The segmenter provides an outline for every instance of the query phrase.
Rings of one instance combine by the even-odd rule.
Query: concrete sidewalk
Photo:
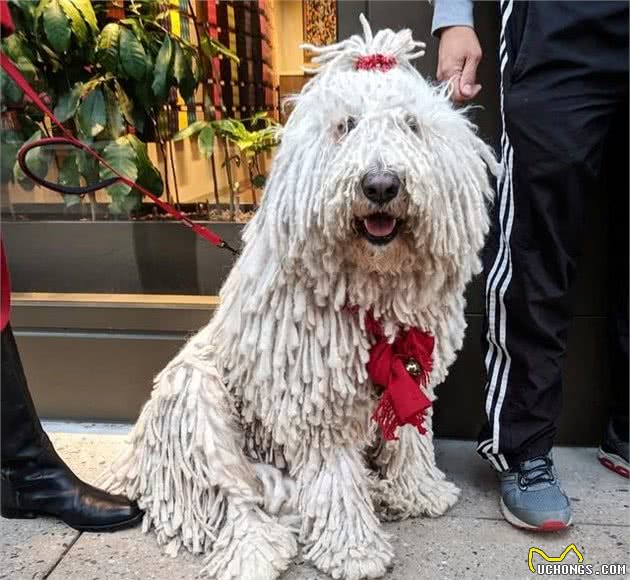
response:
[[[438,446],[438,464],[462,489],[461,501],[445,516],[436,520],[422,519],[387,525],[396,550],[395,566],[387,580],[452,579],[530,579],[536,577],[529,571],[527,562],[529,547],[536,546],[551,556],[559,556],[569,544],[574,543],[584,556],[584,563],[593,564],[593,575],[601,564],[625,564],[629,573],[630,500],[628,481],[602,468],[597,462],[595,448],[557,448],[555,457],[565,488],[573,502],[574,526],[565,533],[535,535],[514,529],[503,520],[499,511],[495,476],[475,454],[473,442],[439,441]],[[152,534],[144,535],[137,529],[111,534],[79,533],[60,523],[48,519],[25,520],[0,520],[0,578],[11,580],[49,579],[62,580],[197,579],[202,560],[184,553],[173,559],[161,553]],[[80,477],[91,483],[124,446],[125,435],[99,426],[70,427],[66,425],[48,424],[52,439],[60,454]],[[326,578],[298,560],[285,576],[283,580],[322,580]],[[576,563],[575,555],[569,553],[564,563]],[[542,562],[542,557],[535,555],[535,563]],[[562,578],[576,578],[581,576],[572,574]]]

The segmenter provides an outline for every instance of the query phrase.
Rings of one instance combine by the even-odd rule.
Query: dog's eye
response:
[[[419,127],[417,119],[413,116],[408,116],[405,121],[410,130],[415,134],[419,134]]]
[[[354,117],[349,117],[338,123],[336,128],[339,137],[342,138],[356,127],[356,121]]]

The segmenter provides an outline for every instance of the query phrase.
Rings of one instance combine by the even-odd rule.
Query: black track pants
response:
[[[569,292],[583,240],[586,196],[610,196],[611,272],[610,352],[615,394],[614,422],[627,436],[628,415],[628,2],[501,1],[502,23],[500,52],[503,127],[501,155],[505,173],[499,181],[493,228],[484,257],[486,281],[486,328],[485,337],[487,378],[485,408],[487,420],[480,434],[478,452],[501,471],[516,463],[547,452],[552,447],[561,401],[561,368],[565,354],[570,313]],[[604,189],[599,178],[606,176],[608,186]]]

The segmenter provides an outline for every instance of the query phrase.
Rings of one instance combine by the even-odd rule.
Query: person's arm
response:
[[[481,48],[476,34],[474,30],[473,7],[473,0],[433,0],[434,8],[432,27],[432,33],[440,38],[437,73],[438,81],[451,81],[453,88],[452,99],[457,102],[462,102],[473,99],[480,91],[482,87],[476,81],[476,71],[482,56]]]
[[[432,24],[432,34],[438,37],[440,31],[445,28],[455,26],[466,26],[473,28],[474,24],[473,13],[473,0],[433,0],[434,10]]]

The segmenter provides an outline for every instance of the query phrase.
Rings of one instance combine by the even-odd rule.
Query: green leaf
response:
[[[136,80],[141,80],[145,77],[147,58],[144,49],[133,33],[125,28],[121,28],[120,32],[119,55],[119,60],[125,73],[130,77]]]
[[[134,150],[128,141],[126,137],[121,137],[115,141],[109,144],[103,151],[103,157],[110,165],[124,176],[135,182],[138,176],[137,159]],[[112,199],[121,198],[128,194],[132,188],[128,185],[124,183],[117,183],[107,188],[107,190]],[[114,175],[110,169],[101,164],[99,173],[102,180],[114,177]]]
[[[130,27],[137,38],[144,45],[148,45],[150,41],[148,36],[142,25],[142,21],[136,18],[126,18],[121,20],[120,19],[120,23],[126,25]]]
[[[264,120],[268,120],[268,112],[266,111],[260,111],[258,112],[257,112],[252,116],[249,119],[252,125],[256,125],[259,121]]]
[[[139,166],[151,164],[147,149],[147,144],[141,141],[138,137],[133,134],[127,134],[124,138],[134,151]]]
[[[218,41],[209,36],[208,31],[203,31],[200,40],[200,46],[202,51],[206,56],[206,57],[211,59],[216,57],[222,55],[234,61],[239,65],[240,60],[236,53],[231,50]]]
[[[198,146],[200,151],[204,156],[209,158],[213,152],[214,148],[214,129],[210,126],[208,126],[199,133],[198,140]]]
[[[82,15],[77,9],[71,0],[59,0],[60,6],[67,17],[71,22],[71,30],[75,35],[80,45],[84,45],[88,39],[88,29]]]
[[[199,132],[207,126],[208,126],[208,121],[195,121],[190,125],[181,130],[173,136],[172,141],[180,141],[188,138],[194,135]]]
[[[62,69],[62,63],[57,54],[46,45],[42,43],[39,47],[42,53],[46,54],[44,61],[48,61],[53,72],[57,72]]]
[[[240,64],[240,60],[236,53],[230,49],[215,40],[214,42],[219,53],[234,61],[236,64]]]
[[[81,130],[86,136],[93,137],[99,134],[105,127],[107,120],[104,97],[101,89],[95,89],[83,100],[78,109],[77,121]]]
[[[234,134],[235,130],[235,125],[233,119],[221,119],[212,122],[213,126],[218,134],[222,136],[230,135]]]
[[[64,186],[69,186],[76,187],[80,185],[80,175],[77,163],[77,157],[74,152],[70,152],[62,162],[59,173],[59,183]]]
[[[71,152],[63,161],[59,171],[59,184],[66,186],[70,186],[75,187],[80,186],[80,175],[77,162],[77,153]],[[63,194],[63,197],[66,207],[71,207],[80,203],[81,201],[81,196],[72,194]]]
[[[115,93],[119,107],[124,118],[128,124],[133,126],[135,125],[133,111],[133,103],[129,97],[117,81],[115,84]]]
[[[0,90],[2,97],[2,101],[6,101],[10,104],[19,104],[22,102],[23,92],[3,70],[0,70]]]
[[[54,50],[60,53],[64,52],[69,48],[71,35],[71,30],[68,19],[62,10],[57,0],[52,0],[46,7],[43,13],[43,21],[45,34],[50,44]]]
[[[85,151],[78,151],[76,155],[78,169],[87,184],[93,184],[97,182],[99,178],[99,166],[98,161]]]
[[[111,135],[115,139],[119,137],[124,131],[124,120],[115,94],[109,87],[105,86],[104,88],[106,104],[107,122],[107,126]]]
[[[161,197],[164,191],[164,185],[162,177],[159,171],[154,166],[150,166],[141,173],[138,179],[138,183],[156,196]]]
[[[98,33],[98,27],[95,13],[92,4],[91,0],[71,0],[74,5],[79,11],[87,23],[94,33]]]
[[[38,3],[27,0],[9,0],[15,9],[11,11],[13,20],[16,30],[21,31],[31,31],[35,29],[35,17],[36,7]],[[47,0],[41,0],[43,4]]]
[[[36,80],[37,70],[34,64],[28,59],[25,57],[19,56],[15,63],[17,67],[26,79],[28,82],[32,83]]]
[[[137,183],[145,188],[158,197],[162,195],[164,188],[163,181],[160,173],[153,165],[148,155],[146,143],[139,140],[135,135],[129,134],[127,137],[128,142],[134,150],[136,156],[138,171],[138,176]]]
[[[156,109],[161,108],[156,105],[156,100],[147,78],[147,82],[136,82],[130,87],[134,92],[130,95],[134,104],[134,116],[137,122],[139,117],[144,117],[146,112],[150,112],[154,114]]]
[[[23,143],[23,139],[19,132],[9,129],[3,129],[0,133],[0,181],[3,185],[9,182],[13,179],[13,170],[19,149]]]
[[[82,83],[77,82],[72,89],[61,97],[54,109],[54,114],[62,123],[73,117],[78,107],[83,87]]]
[[[131,212],[136,210],[140,207],[142,198],[140,194],[134,191],[125,196],[112,196],[112,201],[109,206],[110,212],[115,215],[126,214],[130,214]]]
[[[200,38],[200,47],[204,55],[209,59],[211,59],[217,56],[217,54],[210,43],[210,38],[206,31],[204,30]]]
[[[121,27],[116,23],[109,23],[102,30],[99,37],[97,46],[98,52],[97,54],[99,61],[108,72],[116,73],[119,61],[118,56],[118,52]]]
[[[173,70],[174,76],[177,81],[180,92],[183,98],[187,100],[194,96],[194,92],[196,87],[196,83],[189,59],[179,45],[175,43],[175,50]]]
[[[42,0],[36,4],[32,13],[34,20],[38,20],[42,15],[44,11],[48,5],[52,0]],[[14,0],[10,0],[14,5],[19,6],[20,2]],[[19,7],[20,11],[23,8]],[[36,3],[31,3],[34,4]]]
[[[99,86],[113,78],[112,74],[108,72],[104,75],[101,75],[93,78],[84,83],[82,87],[81,96],[86,96]]]
[[[165,35],[164,40],[158,53],[155,64],[154,73],[154,79],[152,85],[152,90],[157,99],[163,102],[167,98],[171,65],[173,54],[171,42],[169,36]]]
[[[163,194],[164,188],[162,177],[159,171],[149,162],[149,164],[139,166],[139,173],[137,181],[138,184],[146,189],[150,192],[159,197]]]
[[[41,148],[30,150],[26,157],[26,162],[28,167],[33,173],[39,177],[45,177],[48,171],[48,156],[43,152]],[[34,184],[23,172],[15,159],[14,170],[14,179],[19,183],[21,187],[29,191],[33,189]],[[42,134],[38,128],[24,144],[29,144],[41,139]]]
[[[16,61],[20,57],[25,57],[31,62],[35,60],[35,55],[31,48],[19,33],[15,33],[2,40],[2,49],[12,60]]]
[[[260,189],[264,188],[266,181],[266,176],[263,174],[257,174],[252,180],[252,185],[256,188]]]

